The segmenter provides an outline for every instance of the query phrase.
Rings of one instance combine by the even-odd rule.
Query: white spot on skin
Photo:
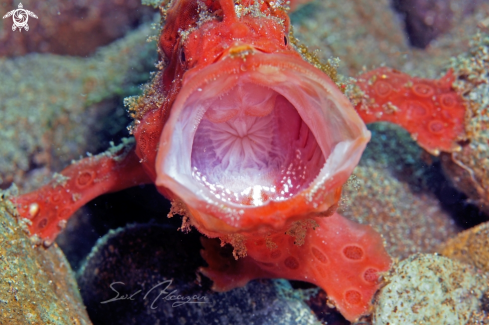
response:
[[[39,212],[40,208],[38,203],[34,202],[29,205],[29,212],[30,218],[34,218]]]

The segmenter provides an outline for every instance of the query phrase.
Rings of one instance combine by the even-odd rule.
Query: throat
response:
[[[202,129],[211,142],[217,161],[218,159],[223,170],[233,173],[240,173],[244,172],[248,169],[255,170],[267,169],[272,162],[270,157],[279,155],[280,153],[273,149],[273,138],[276,126],[272,113],[266,116],[260,117],[241,115],[223,123],[213,123],[207,120],[203,122]]]
[[[222,123],[213,123],[206,119],[202,121],[195,136],[192,154],[192,166],[195,178],[199,180],[213,192],[222,199],[237,203],[245,202],[256,201],[258,185],[262,192],[270,192],[268,196],[277,191],[276,177],[284,160],[284,153],[280,152],[276,137],[277,127],[273,114],[268,114],[267,116],[259,117],[241,115]],[[260,193],[260,198],[265,195]]]
[[[282,96],[269,90],[260,89],[255,94],[262,98],[254,106],[243,100],[242,87],[217,99],[207,111],[198,126],[193,142],[191,160],[193,177],[217,198],[225,202],[243,205],[262,205],[271,200],[278,201],[288,199],[310,184],[323,165],[325,160],[315,138],[294,107]]]

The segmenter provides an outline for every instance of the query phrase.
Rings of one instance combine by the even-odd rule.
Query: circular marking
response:
[[[318,249],[314,247],[312,247],[311,250],[313,256],[323,264],[328,263],[328,258]]]
[[[422,84],[415,84],[412,88],[413,91],[416,95],[424,98],[432,96],[434,93],[434,91],[432,87],[428,85]]]
[[[299,263],[295,257],[289,256],[284,261],[284,265],[288,268],[294,270],[299,268]]]
[[[356,305],[360,303],[362,299],[362,297],[361,293],[355,290],[349,290],[345,292],[345,299],[348,303],[352,305]]]
[[[270,257],[274,259],[275,259],[281,256],[281,251],[277,249],[275,250],[270,253]]]
[[[443,132],[443,131],[445,128],[442,122],[438,120],[434,120],[429,123],[429,130],[433,133],[437,134]]]
[[[42,229],[46,227],[48,222],[49,221],[45,218],[41,220],[38,224],[38,229]]]
[[[361,247],[357,246],[349,245],[351,246],[348,246],[343,249],[343,253],[346,258],[357,261],[357,260],[361,260],[364,254],[363,250]]]
[[[81,188],[88,186],[93,180],[93,175],[94,173],[90,171],[82,171],[78,176],[76,181],[77,185]]]
[[[363,277],[365,281],[370,283],[374,283],[374,284],[378,282],[379,275],[377,270],[373,268],[369,268],[364,272]]]
[[[452,108],[456,106],[457,102],[456,98],[454,94],[444,94],[440,96],[440,103],[442,107],[448,109]]]
[[[389,95],[392,91],[392,86],[388,83],[384,81],[380,80],[375,83],[374,89],[377,95],[381,97],[385,97]]]
[[[426,115],[428,111],[428,110],[425,106],[420,103],[415,101],[411,101],[406,104],[406,108],[410,113],[413,117],[422,117]]]

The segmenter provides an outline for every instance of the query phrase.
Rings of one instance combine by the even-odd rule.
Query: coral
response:
[[[57,171],[88,151],[98,151],[108,145],[107,139],[124,130],[128,123],[122,104],[113,98],[137,93],[138,89],[134,85],[148,77],[148,72],[155,58],[154,43],[147,43],[145,38],[153,32],[148,24],[129,34],[125,38],[99,50],[95,56],[85,59],[48,55],[32,54],[12,59],[0,59],[0,118],[2,126],[0,130],[0,186],[4,188],[14,181],[24,190],[38,187],[42,178],[35,175],[45,176],[51,171]]]
[[[379,273],[388,270],[391,260],[384,250],[381,237],[369,227],[360,225],[335,214],[333,216],[314,219],[313,228],[308,227],[306,238],[303,244],[298,243],[295,237],[285,234],[273,234],[266,240],[257,237],[247,240],[245,244],[248,252],[248,257],[238,259],[235,263],[229,262],[220,255],[218,247],[209,240],[204,241],[204,247],[203,256],[209,264],[209,268],[203,268],[202,272],[214,281],[213,289],[221,291],[244,285],[250,280],[256,278],[284,278],[311,282],[321,287],[327,292],[329,299],[333,302],[344,317],[352,321],[369,311],[370,302],[377,288]]]
[[[9,192],[0,191],[0,290],[2,294],[0,298],[0,323],[13,325],[20,324],[87,325],[91,324],[80,296],[78,289],[68,262],[59,248],[55,245],[46,250],[42,247],[33,246],[31,241],[16,220],[17,217],[14,206],[9,200]]]
[[[461,151],[461,146],[457,143],[465,138],[464,123],[466,109],[462,98],[452,87],[455,78],[451,71],[441,79],[435,80],[416,78],[389,68],[379,68],[363,74],[357,78],[356,85],[360,88],[356,92],[358,96],[351,96],[354,102],[359,102],[356,106],[357,111],[366,124],[378,121],[386,121],[398,124],[410,132],[419,145],[432,154],[437,155],[442,151],[447,152]]]
[[[477,318],[481,320],[486,317],[481,311],[482,306],[481,299],[485,291],[489,289],[487,275],[479,273],[473,268],[441,256],[416,254],[396,264],[385,278],[387,283],[379,292],[373,315],[373,325],[400,324],[435,324],[439,325],[462,324],[477,324]]]
[[[12,19],[4,19],[0,25],[0,56],[19,56],[34,52],[41,53],[50,53],[64,55],[86,56],[94,53],[98,47],[105,45],[121,37],[143,21],[151,19],[152,12],[150,8],[141,6],[140,0],[112,0],[108,1],[94,0],[83,1],[79,0],[72,1],[48,0],[44,1],[22,0],[23,7],[35,13],[40,18],[27,20],[31,32],[12,32]],[[0,0],[1,16],[6,12],[16,7],[16,2],[9,0]]]
[[[445,256],[473,266],[486,272],[489,272],[489,222],[486,222],[475,227],[469,229],[448,240],[438,248],[438,252]]]
[[[99,240],[85,262],[78,275],[82,295],[91,319],[97,324],[176,324],[249,324],[262,325],[273,324],[302,325],[318,323],[311,311],[300,297],[291,295],[292,289],[287,281],[254,281],[241,288],[224,293],[213,292],[209,288],[209,282],[194,271],[205,262],[199,256],[199,234],[195,232],[186,234],[176,231],[176,227],[154,224],[131,225],[110,232]],[[180,306],[171,306],[179,300],[172,300],[167,295],[175,289],[174,296],[199,297],[191,302]],[[123,300],[103,303],[116,295],[109,285],[118,282],[112,286],[122,295],[137,293],[131,300]],[[168,280],[172,281],[167,294],[158,295],[165,285],[161,285],[150,292],[156,285]]]
[[[461,151],[446,155],[442,161],[445,172],[456,186],[468,195],[471,200],[481,207],[484,212],[489,213],[489,95],[489,79],[488,75],[489,67],[489,35],[482,32],[475,35],[469,51],[453,59],[450,65],[454,72],[457,79],[454,86],[457,91],[464,96],[467,107],[467,112],[464,125],[468,140],[463,146]]]

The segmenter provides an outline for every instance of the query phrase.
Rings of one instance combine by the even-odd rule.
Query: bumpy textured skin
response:
[[[224,57],[227,62],[245,61],[250,49],[258,50],[262,53],[281,53],[284,67],[289,57],[296,60],[301,57],[287,40],[289,29],[289,20],[283,8],[267,0],[254,5],[252,0],[240,0],[240,8],[236,9],[232,0],[204,0],[205,14],[201,15],[198,2],[194,0],[175,0],[166,11],[166,22],[160,38],[160,50],[164,54],[165,70],[156,75],[149,91],[132,112],[136,121],[132,130],[136,142],[134,147],[129,143],[120,148],[101,155],[84,159],[70,166],[49,184],[32,193],[25,194],[15,199],[20,215],[31,221],[30,231],[51,243],[61,229],[66,219],[78,208],[96,196],[139,184],[155,182],[157,176],[155,165],[160,143],[160,136],[173,104],[183,84],[190,83],[199,71]],[[380,236],[367,226],[360,226],[334,213],[336,204],[333,209],[320,217],[313,218],[309,213],[294,215],[291,221],[280,228],[264,231],[263,223],[271,221],[255,216],[245,233],[230,235],[224,231],[231,228],[220,219],[213,229],[221,227],[222,235],[206,232],[208,220],[199,219],[189,213],[190,223],[209,237],[218,237],[225,242],[230,242],[241,257],[247,253],[249,257],[238,259],[237,273],[224,274],[220,271],[218,250],[206,250],[203,254],[211,266],[204,271],[216,282],[216,289],[226,290],[244,284],[250,279],[261,277],[282,277],[310,281],[324,288],[339,310],[350,320],[354,320],[369,311],[370,302],[378,286],[378,273],[388,269],[391,261],[384,248]],[[167,197],[182,203],[182,212],[189,212],[185,207],[185,197],[178,198],[168,189],[158,185],[158,190]],[[245,11],[253,6],[256,14],[238,16],[234,10]],[[332,190],[336,200],[340,198],[341,184],[336,184]],[[263,247],[265,242],[272,248],[276,246],[281,249],[270,250]],[[290,200],[290,208],[301,209]]]
[[[134,143],[127,143],[105,153],[84,159],[66,168],[50,183],[36,191],[14,198],[20,215],[30,220],[30,233],[39,235],[47,246],[53,242],[57,234],[66,226],[66,221],[75,211],[94,198],[100,195],[116,191],[143,183],[147,183],[151,180],[140,166],[139,159],[133,151]]]
[[[435,80],[417,78],[390,68],[383,67],[370,71],[359,76],[356,85],[365,93],[356,108],[365,123],[384,121],[395,123],[408,130],[419,145],[432,154],[437,155],[441,152],[451,152],[460,150],[460,146],[457,142],[465,138],[464,121],[466,109],[463,99],[452,87],[455,77],[451,70],[442,78]]]
[[[301,244],[299,238],[283,233],[274,234],[266,239],[260,238],[251,238],[246,241],[248,256],[239,260],[235,263],[228,261],[219,254],[219,247],[212,240],[203,240],[204,249],[203,256],[209,264],[209,268],[203,268],[201,272],[214,280],[214,289],[218,291],[224,291],[245,285],[249,281],[256,278],[284,278],[311,282],[321,287],[327,292],[328,296],[339,308],[345,318],[352,320],[369,310],[371,299],[378,288],[378,271],[389,269],[390,259],[383,246],[382,238],[370,227],[352,222],[336,213],[332,216],[327,218],[316,218],[308,221],[317,223],[317,228],[304,229],[305,242]]]

